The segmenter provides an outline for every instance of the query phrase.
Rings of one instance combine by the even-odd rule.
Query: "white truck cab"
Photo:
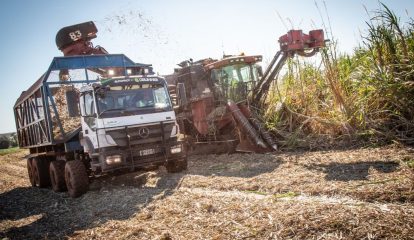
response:
[[[178,127],[165,80],[158,76],[135,75],[137,76],[117,77],[101,80],[101,83],[88,84],[80,89],[81,129],[81,144],[92,160],[91,165],[92,170],[104,172],[122,168],[131,168],[160,163],[178,158],[184,161],[182,144],[177,141]]]

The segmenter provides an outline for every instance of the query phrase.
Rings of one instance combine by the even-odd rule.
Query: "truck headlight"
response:
[[[182,148],[181,145],[175,145],[177,146],[172,146],[170,150],[171,152],[171,154],[175,154],[180,153],[182,152]]]
[[[120,163],[122,162],[122,155],[110,155],[112,156],[107,156],[106,159],[106,164],[110,165]]]
[[[178,126],[179,125],[175,124],[172,129],[170,136],[171,137],[175,137],[178,133]]]

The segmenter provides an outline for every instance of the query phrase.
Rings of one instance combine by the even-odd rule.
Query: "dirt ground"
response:
[[[21,160],[24,151],[0,157],[0,237],[12,239],[53,239],[58,238],[81,239],[385,239],[414,239],[414,208],[413,173],[406,163],[414,159],[414,149],[388,146],[380,148],[309,152],[297,152],[270,154],[200,155],[189,157],[189,167],[187,171],[175,174],[168,174],[163,167],[155,171],[129,173],[124,175],[105,177],[94,180],[88,193],[77,199],[70,199],[66,193],[55,193],[49,189],[29,188],[25,161]]]

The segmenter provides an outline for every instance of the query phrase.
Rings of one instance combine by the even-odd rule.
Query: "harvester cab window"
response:
[[[253,77],[254,82],[256,82],[260,79],[263,74],[263,73],[262,69],[260,65],[254,65],[254,67],[252,69],[251,73]]]
[[[253,80],[251,77],[251,75],[250,66],[245,66],[241,68],[240,68],[238,72],[239,76],[239,80],[240,79],[244,82],[249,82]]]
[[[217,94],[226,98],[223,100],[230,99],[235,101],[239,101],[247,99],[247,94],[252,90],[254,83],[257,79],[257,74],[252,74],[252,65],[240,64],[233,64],[217,69],[212,70],[212,77],[215,81],[216,89],[220,92]]]

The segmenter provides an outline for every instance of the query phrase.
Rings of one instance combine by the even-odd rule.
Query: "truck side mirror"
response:
[[[185,89],[185,84],[183,83],[178,83],[177,86],[177,93],[178,105],[181,107],[185,106],[188,103],[186,94]]]
[[[67,90],[66,93],[67,109],[69,117],[78,117],[80,116],[79,101],[79,95],[77,91],[73,90]]]

